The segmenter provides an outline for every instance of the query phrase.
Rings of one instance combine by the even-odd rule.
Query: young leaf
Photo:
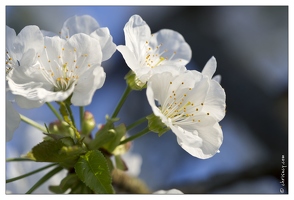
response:
[[[60,162],[60,163],[73,161],[79,158],[80,154],[85,153],[85,149],[80,146],[76,145],[72,146],[68,146],[69,144],[73,144],[72,138],[68,137],[67,138],[63,138],[58,140],[46,140],[33,147],[32,152],[33,155],[36,160],[36,161],[41,162]]]
[[[111,183],[111,177],[107,162],[107,161],[101,152],[97,150],[91,150],[93,151],[89,151],[84,155],[80,156],[79,160],[78,161],[74,166],[76,173],[80,179],[82,181],[90,188],[96,193],[101,194],[105,194],[114,193],[114,190]]]
[[[60,183],[60,185],[56,186],[49,186],[49,190],[56,194],[64,194],[69,188],[69,194],[88,194],[93,193],[90,188],[87,187],[78,177],[75,173],[73,174],[68,174]]]

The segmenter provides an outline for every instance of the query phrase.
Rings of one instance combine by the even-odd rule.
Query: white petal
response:
[[[140,69],[140,65],[138,61],[134,55],[134,53],[127,47],[122,45],[118,45],[120,46],[117,46],[117,50],[121,53],[127,65],[128,65],[130,69],[134,71],[138,69],[139,67]]]
[[[220,151],[219,150],[219,149],[222,144],[223,140],[223,133],[221,128],[219,124],[217,123],[212,126],[204,127],[199,128],[198,131],[199,137],[203,140],[201,148],[200,146],[200,151],[198,151],[199,156],[196,156],[203,159],[209,158],[213,156]]]
[[[226,101],[225,103],[226,97],[226,95],[224,90],[219,84],[219,83],[213,80],[211,80],[209,89],[204,101],[203,112],[210,113],[210,115],[214,117],[217,121],[219,121],[223,119],[225,115]]]
[[[95,91],[103,86],[105,79],[106,75],[102,67],[94,67],[96,68],[92,68],[89,70],[79,78],[79,80],[78,84],[77,84],[72,97],[71,96],[71,101],[73,105],[78,106],[86,106],[90,104]]]
[[[185,65],[190,61],[192,56],[192,52],[190,47],[186,42],[181,34],[175,31],[167,29],[163,29],[159,31],[155,33],[154,33],[149,42],[149,44],[154,50],[157,46],[161,46],[158,48],[162,49],[163,55],[162,53],[162,57],[166,58],[166,65],[168,65],[172,63],[174,65]]]
[[[146,67],[141,67],[137,68],[138,65],[131,64],[131,63],[133,60],[129,63],[130,65],[128,65],[131,69],[130,64],[131,65],[137,67],[133,69],[133,70],[137,77],[141,82],[146,83],[153,75],[160,74],[167,72],[171,73],[172,76],[175,76],[183,73],[187,71],[186,67],[185,66],[169,65],[161,65],[154,68]],[[129,58],[125,57],[124,56],[125,60]],[[130,53],[129,55],[131,55]],[[135,60],[134,62],[136,62]]]
[[[184,193],[177,189],[171,189],[169,190],[160,190],[153,193],[154,194],[184,194]]]
[[[19,113],[14,109],[11,102],[9,102],[6,98],[6,142],[10,141],[13,137],[13,135],[14,131],[18,128],[21,120],[20,117]]]
[[[217,75],[213,77],[212,80],[213,80],[217,82],[220,84],[221,82],[221,75]]]
[[[35,26],[31,25],[33,26],[27,26],[23,28],[17,36],[17,41],[15,42],[18,42],[23,45],[23,52],[24,52],[32,48],[35,49],[36,52],[41,52],[44,46],[43,45],[44,41],[42,32],[40,31],[39,27]]]
[[[6,36],[5,34],[6,38],[6,49],[7,47],[10,51],[13,47],[13,43],[16,37],[16,33],[14,29],[13,29],[8,26],[6,26]]]
[[[172,76],[175,76],[183,73],[187,70],[185,66],[169,65],[165,65],[161,66],[158,66],[154,68],[150,71],[150,77],[155,74],[160,74],[164,72],[168,72],[172,74]],[[148,69],[150,70],[150,68]]]
[[[140,56],[139,52],[141,52],[142,45],[145,45],[145,42],[148,41],[151,35],[151,31],[149,27],[143,19],[138,15],[133,15],[126,24],[124,28],[125,39],[125,43],[128,48],[134,53],[136,58],[139,58]]]
[[[177,135],[177,140],[179,145],[186,151],[193,156],[198,158],[205,159],[209,158],[216,154],[218,152],[223,140],[223,136],[222,131],[218,123],[214,124],[216,125],[210,126],[202,127],[197,130],[190,131],[181,129],[180,127],[174,128],[176,127],[172,127],[172,131]]]
[[[216,70],[217,65],[215,57],[211,57],[213,58],[209,58],[211,59],[207,62],[202,71],[202,75],[203,74],[209,77],[209,78],[213,78],[212,77]]]
[[[99,24],[98,23],[94,18],[88,15],[85,15],[81,16],[74,16],[68,19],[64,22],[63,27],[61,30],[61,37],[65,39],[65,38],[69,38],[75,34],[80,33],[84,33],[89,35],[94,31],[99,28]]]
[[[93,66],[94,65],[100,65],[102,61],[102,53],[99,41],[85,34],[75,34],[69,39],[65,45],[65,49],[76,49],[77,55],[78,57],[87,54],[87,56],[85,62],[86,62],[85,65],[90,64]]]
[[[6,29],[6,49],[11,57],[16,61],[16,60],[21,61],[23,54],[24,53],[29,50],[33,48],[35,52],[41,52],[44,46],[44,41],[43,36],[41,32],[37,26],[27,26],[23,28],[17,36],[15,36],[15,31],[7,26]]]
[[[113,42],[112,36],[111,36],[108,28],[100,28],[96,30],[90,35],[90,36],[94,38],[99,40],[102,51],[102,56],[103,54],[102,61],[108,60],[113,54],[116,50],[116,46]]]
[[[152,84],[152,82],[148,82],[147,89],[146,88],[146,93],[147,99],[152,109],[153,113],[157,116],[161,117],[161,119],[163,115],[159,109],[156,105],[155,103],[155,99],[159,98],[154,96],[157,95],[158,97],[158,91],[155,87],[155,89],[153,89]]]
[[[15,100],[19,107],[20,106],[21,108],[28,109],[37,108],[42,106],[45,102],[39,100],[35,101],[37,100],[30,100],[22,96],[16,95],[15,96]]]
[[[149,104],[153,102],[154,104],[154,100],[156,100],[161,104],[162,104],[167,100],[165,99],[169,98],[168,94],[170,91],[169,86],[170,88],[170,81],[171,83],[174,79],[174,78],[171,73],[167,72],[160,74],[156,74],[151,77],[148,82],[146,92],[149,103]]]
[[[9,86],[11,89],[12,93],[16,95],[20,95],[30,100],[43,102],[62,101],[69,97],[71,93],[72,93],[74,88],[74,84],[73,83],[69,89],[65,91],[53,92],[53,88],[49,90],[44,88],[44,87],[43,83],[30,82],[23,84],[15,84],[11,79],[9,80],[8,81]],[[21,104],[24,106],[26,105]]]
[[[42,30],[41,31],[44,37],[45,36],[51,37],[58,36],[56,33],[50,31]]]

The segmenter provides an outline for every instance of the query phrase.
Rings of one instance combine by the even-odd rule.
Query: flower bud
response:
[[[49,133],[52,134],[57,134],[67,136],[73,137],[74,135],[74,131],[67,122],[63,121],[56,120],[55,122],[50,123],[48,129],[49,129]]]
[[[85,111],[84,114],[84,116],[82,124],[82,128],[81,132],[86,135],[90,134],[93,129],[94,129],[96,125],[94,117],[92,113],[88,111]]]
[[[115,155],[121,155],[125,153],[129,150],[131,146],[131,142],[127,142],[127,143],[120,145],[119,145],[113,150],[112,154]],[[125,140],[126,138],[126,136],[123,136],[121,139],[121,141]]]

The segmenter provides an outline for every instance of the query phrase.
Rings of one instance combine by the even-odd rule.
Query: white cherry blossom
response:
[[[9,87],[13,94],[16,95],[16,100],[19,105],[24,108],[32,108],[42,106],[45,102],[58,101],[63,101],[70,97],[72,105],[79,106],[85,106],[91,103],[95,91],[103,86],[106,75],[100,63],[110,58],[116,49],[116,45],[112,42],[112,38],[107,28],[100,28],[95,19],[89,16],[84,16],[78,17],[76,16],[67,20],[62,28],[61,37],[57,36],[43,36],[38,27],[34,26],[24,28],[25,32],[18,35],[8,34],[8,30],[13,33],[13,29],[8,29],[7,34],[7,51],[9,54],[6,59],[7,77]],[[22,48],[23,49],[15,59],[9,51],[17,49],[24,43],[28,46],[34,46],[30,49]],[[42,37],[35,41],[31,40],[37,31]],[[51,35],[43,31],[45,35]]]
[[[160,73],[164,71],[168,71],[172,73],[178,73],[178,71],[185,71],[186,69],[184,66],[190,61],[192,54],[190,46],[186,42],[181,34],[175,31],[168,29],[163,29],[153,34],[151,34],[150,28],[142,18],[138,15],[133,15],[125,25],[124,29],[125,39],[125,45],[121,45],[117,46],[117,50],[121,53],[125,60],[129,68],[135,73],[137,77],[142,83],[146,83],[153,74]]]
[[[5,64],[6,70],[6,76],[10,74],[15,68],[19,68],[21,62],[25,66],[29,66],[35,62],[36,58],[35,53],[41,49],[44,44],[43,36],[41,32],[37,26],[27,26],[21,30],[17,36],[15,30],[7,26],[6,27],[6,60]],[[14,131],[18,128],[21,121],[20,115],[14,108],[11,101],[7,99],[12,95],[7,87],[6,98],[6,143],[12,139]]]
[[[147,94],[148,101],[155,115],[158,116],[165,125],[170,128],[177,137],[178,144],[185,150],[193,156],[203,159],[209,158],[218,152],[223,140],[223,135],[219,123],[225,115],[225,94],[224,90],[217,81],[211,79],[212,73],[206,73],[213,71],[211,63],[205,66],[204,73],[201,73],[197,71],[187,71],[178,75],[174,75],[168,72],[153,75],[148,82],[146,94]]]
[[[69,18],[65,21],[61,30],[58,34],[43,30],[42,31],[45,36],[54,36],[58,35],[62,38],[64,39],[68,39],[72,36],[76,34],[83,33],[88,35],[98,40],[99,40],[101,49],[102,51],[102,61],[108,60],[113,54],[116,50],[116,46],[113,42],[113,39],[108,28],[106,27],[100,27],[98,21],[97,23],[96,19],[88,15],[84,15],[80,16],[75,15],[75,16]]]
[[[173,188],[174,189],[166,190],[159,190],[153,193],[153,194],[164,195],[172,195],[181,194],[185,194],[183,192],[177,189]]]

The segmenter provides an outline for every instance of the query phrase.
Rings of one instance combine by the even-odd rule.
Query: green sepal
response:
[[[125,75],[125,77],[124,78],[129,87],[133,90],[138,90],[140,91],[148,86],[147,85],[146,83],[142,83],[137,77],[135,73],[131,70]]]
[[[74,168],[77,175],[82,182],[94,191],[94,193],[101,194],[113,194],[114,190],[112,186],[112,180],[109,168],[108,167],[107,161],[102,153],[98,150],[90,150],[92,151],[88,151],[85,155],[80,156],[79,161],[75,164]]]
[[[119,120],[119,118],[110,118],[107,116],[106,115],[106,120],[107,120],[106,124],[101,128],[97,132],[95,135],[95,138],[91,141],[90,142],[88,146],[89,146],[89,149],[97,149],[101,147],[110,141],[114,138],[115,138],[116,133],[113,131],[111,131],[114,127],[113,123]]]
[[[128,168],[126,164],[123,159],[122,159],[120,155],[115,155],[115,158],[116,168],[121,170],[126,171],[128,170]]]
[[[153,132],[158,133],[158,136],[161,136],[162,135],[169,130],[171,129],[165,125],[158,116],[157,116],[152,113],[152,114],[146,117],[148,120],[148,126],[149,130]]]
[[[33,147],[32,152],[33,156],[37,162],[57,162],[66,167],[69,167],[74,164],[81,154],[85,154],[86,150],[83,146],[78,145],[74,145],[74,143],[73,139],[69,137],[65,137],[57,140],[46,140]]]
[[[114,137],[107,143],[103,145],[103,148],[107,150],[107,151],[111,153],[118,145],[120,143],[121,139],[126,133],[126,126],[123,124],[121,124],[119,125],[113,129],[111,129],[108,131],[114,134]]]

